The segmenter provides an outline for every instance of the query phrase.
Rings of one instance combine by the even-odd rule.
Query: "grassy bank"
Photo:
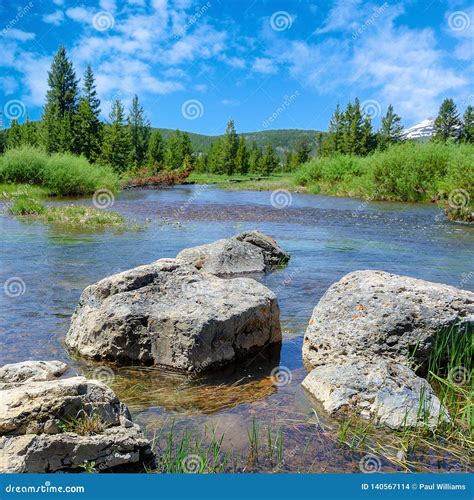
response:
[[[109,167],[90,164],[84,157],[80,157],[70,154],[54,154],[50,156],[41,150],[27,145],[20,148],[7,150],[4,155],[0,157],[0,182],[7,185],[22,184],[28,184],[32,186],[38,186],[42,188],[42,193],[46,193],[51,196],[66,196],[89,195],[100,189],[115,191],[119,188],[119,178]],[[12,188],[13,192],[17,188]]]

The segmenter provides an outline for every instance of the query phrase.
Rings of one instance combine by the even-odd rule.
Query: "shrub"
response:
[[[14,215],[41,215],[45,213],[46,209],[44,205],[38,201],[34,199],[23,197],[21,197],[16,199],[9,209],[9,212]]]
[[[43,181],[44,173],[48,159],[48,155],[42,150],[29,146],[25,146],[15,149],[8,149],[0,159],[0,181],[10,183],[29,183],[42,185]]]
[[[51,194],[60,196],[93,194],[98,189],[118,190],[119,181],[117,176],[108,166],[91,165],[86,158],[72,155],[68,153],[56,154],[49,156],[40,149],[27,146],[15,149],[7,150],[4,156],[0,158],[0,181],[10,183],[29,183],[43,186],[47,188]]]

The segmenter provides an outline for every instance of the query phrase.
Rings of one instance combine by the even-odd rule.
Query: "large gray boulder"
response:
[[[239,234],[230,238],[221,240],[208,244],[185,249],[178,254],[177,258],[200,269],[221,277],[227,277],[252,273],[261,273],[270,271],[287,262],[290,257],[277,243],[274,239],[258,231],[252,231]]]
[[[304,337],[303,358],[306,367],[311,370],[302,385],[315,397],[320,400],[330,414],[353,413],[393,428],[424,425],[433,426],[448,417],[428,382],[416,375],[412,369],[424,364],[433,348],[437,332],[454,325],[472,327],[474,320],[474,294],[454,287],[378,271],[357,271],[347,275],[328,289],[315,308]],[[423,407],[422,418],[418,414]]]
[[[219,366],[261,350],[267,346],[281,341],[279,310],[276,297],[269,289],[252,279],[242,278],[227,280],[199,270],[177,259],[162,259],[149,265],[142,266],[104,279],[86,288],[74,313],[66,340],[68,347],[87,357],[114,361],[125,364],[137,363],[169,367],[175,369],[195,372]]]
[[[5,384],[50,380],[54,379],[65,373],[68,367],[65,363],[58,361],[28,361],[18,362],[20,363],[8,364],[0,367],[0,388]]]
[[[383,425],[396,429],[402,426],[415,427],[434,427],[449,418],[427,381],[419,377],[407,366],[398,363],[383,361],[371,362],[361,360],[341,365],[331,364],[317,367],[311,371],[302,384],[314,397],[322,402],[326,411],[332,416],[351,416],[356,414],[379,425]]]
[[[348,274],[328,289],[315,308],[304,337],[303,356],[305,363],[311,367],[334,363],[338,364],[361,357],[365,359],[390,359],[403,363],[412,357],[417,364],[425,361],[433,345],[437,332],[452,325],[474,325],[474,293],[445,285],[379,271],[357,271]]]
[[[101,471],[121,466],[126,469],[151,464],[153,457],[149,442],[144,437],[139,427],[132,422],[128,409],[117,398],[111,389],[100,382],[79,377],[36,381],[29,379],[20,383],[14,373],[14,365],[9,365],[8,371],[13,374],[10,378],[4,376],[0,399],[0,472],[51,472],[80,470],[87,462],[94,463],[97,470]],[[33,364],[37,363],[39,372],[43,369],[44,362],[28,362],[33,371]],[[19,365],[19,372],[24,369]]]

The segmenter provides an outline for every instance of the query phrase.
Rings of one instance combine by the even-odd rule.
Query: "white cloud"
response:
[[[257,72],[265,74],[275,74],[278,70],[276,64],[272,59],[268,58],[256,58],[252,66],[252,69]]]
[[[82,22],[86,23],[91,22],[91,21],[93,17],[93,12],[86,9],[87,8],[81,7],[71,7],[73,8],[68,8],[66,11],[66,15],[71,19],[78,22]]]
[[[43,16],[42,19],[45,23],[52,24],[57,26],[61,24],[64,20],[64,13],[60,10],[56,10],[55,12]]]
[[[35,34],[30,32],[28,32],[13,28],[9,28],[2,31],[2,35],[6,38],[9,38],[15,40],[22,41],[27,41],[31,40],[35,38]]]
[[[9,76],[4,76],[6,77],[0,77],[0,87],[6,96],[11,95],[16,91],[18,87],[18,83],[17,82],[13,77]]]

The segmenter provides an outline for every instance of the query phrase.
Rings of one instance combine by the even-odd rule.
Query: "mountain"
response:
[[[315,149],[317,137],[320,132],[315,130],[287,129],[280,129],[276,130],[269,130],[253,132],[244,132],[240,134],[244,136],[246,140],[250,142],[255,141],[259,147],[263,148],[266,144],[271,144],[279,154],[283,154],[285,151],[294,150],[299,139],[303,136],[308,136],[313,147]],[[195,151],[207,153],[212,143],[219,139],[220,136],[213,136],[188,132],[190,138]],[[175,130],[164,128],[158,128],[164,139],[167,139]]]
[[[408,139],[423,140],[431,138],[433,135],[435,118],[428,118],[403,131],[403,139]]]

